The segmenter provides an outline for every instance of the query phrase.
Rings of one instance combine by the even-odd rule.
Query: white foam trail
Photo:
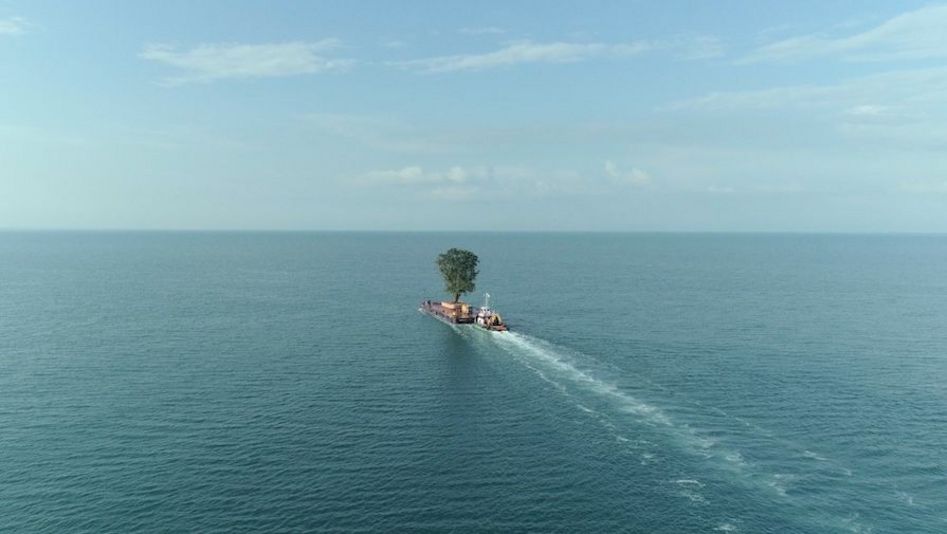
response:
[[[587,407],[581,403],[577,403],[577,407],[581,410],[587,413],[593,414],[597,414],[598,412],[592,409]]]
[[[704,484],[698,480],[694,479],[679,479],[672,481],[676,484],[683,485],[693,485],[699,487],[704,487]]]
[[[709,501],[698,491],[705,486],[704,484],[695,479],[679,479],[672,482],[681,488],[678,493],[679,495],[687,498],[696,503],[705,504]]]
[[[897,491],[896,494],[899,499],[903,501],[909,506],[915,506],[915,502],[914,497],[906,492],[902,491]]]
[[[772,476],[767,485],[775,491],[779,495],[782,497],[787,497],[788,484],[789,485],[798,478],[796,475],[788,474],[782,474],[778,473]]]
[[[857,533],[871,533],[874,529],[859,522],[861,518],[859,512],[855,512],[843,520],[843,524],[850,532]]]
[[[521,334],[511,332],[494,338],[502,345],[515,347],[548,365],[572,381],[602,396],[607,397],[618,403],[621,410],[627,413],[631,413],[639,416],[650,423],[668,426],[672,425],[671,419],[658,408],[643,402],[620,390],[614,385],[603,381],[579,369],[551,348],[543,347],[541,342],[529,338]]]
[[[683,443],[692,453],[707,458],[715,457],[726,462],[731,468],[741,471],[748,466],[739,452],[726,450],[719,447],[716,439],[701,436],[686,424],[676,425],[668,415],[658,407],[644,402],[621,390],[615,385],[598,378],[576,366],[564,352],[545,342],[522,334],[508,332],[494,338],[502,347],[545,380],[569,397],[574,397],[559,380],[563,379],[614,403],[618,411],[634,415],[647,424],[668,429],[671,434],[683,439]],[[593,410],[574,399],[580,409],[597,418],[618,436],[618,430],[604,415]],[[641,455],[641,463],[645,465],[654,461],[655,454],[646,452]],[[551,379],[545,371],[557,374],[557,380]],[[534,362],[540,363],[544,370],[539,369]]]
[[[683,444],[694,454],[706,458],[716,458],[723,461],[733,469],[741,471],[749,467],[740,452],[720,448],[716,439],[702,436],[687,424],[677,424],[660,408],[644,402],[621,390],[615,385],[598,378],[576,366],[563,350],[543,341],[516,332],[507,332],[492,338],[502,347],[545,380],[569,397],[574,397],[560,381],[562,379],[613,403],[618,411],[635,415],[644,423],[666,429],[683,440]],[[589,412],[612,430],[617,432],[614,425],[599,412]],[[653,454],[642,455],[642,463],[648,463],[654,459]],[[548,373],[557,374],[556,381],[549,377]],[[588,411],[588,407],[581,406],[582,411]],[[537,362],[543,369],[537,368]]]
[[[693,502],[702,504],[706,504],[708,502],[706,498],[702,495],[698,493],[691,491],[687,490],[683,490],[678,493],[679,495],[688,499]]]
[[[761,466],[744,458],[740,451],[728,447],[717,438],[705,435],[703,431],[692,428],[685,422],[675,422],[663,409],[642,401],[595,375],[608,374],[603,369],[610,367],[625,373],[612,364],[599,362],[593,358],[520,333],[493,333],[490,339],[543,379],[552,384],[575,403],[579,409],[600,420],[611,429],[619,442],[625,443],[637,451],[643,466],[657,461],[652,448],[627,440],[609,419],[606,410],[599,412],[580,402],[575,388],[589,392],[610,403],[619,411],[637,416],[640,420],[680,439],[680,444],[692,454],[717,461],[719,467],[724,467],[757,484],[783,499],[793,499],[791,485],[805,475],[780,473],[770,474],[760,470]],[[752,429],[757,436],[765,438],[773,445],[780,446],[795,453],[796,458],[809,460],[809,466],[826,465],[837,468],[847,476],[852,476],[851,470],[799,444],[783,438],[777,434],[750,421],[730,414],[723,410],[694,401],[694,405],[740,423],[742,427]],[[707,503],[706,499],[699,492],[701,482],[689,479],[674,480],[679,488],[678,494],[697,503]],[[845,526],[854,532],[871,532],[872,527],[863,523],[858,513],[842,519]],[[733,523],[725,522],[713,530],[726,532],[740,530]],[[909,506],[915,504],[912,496],[906,494],[897,496]],[[653,383],[645,377],[638,377],[641,382],[653,385],[657,389],[667,391],[662,385]],[[583,362],[597,371],[584,371],[576,361]]]

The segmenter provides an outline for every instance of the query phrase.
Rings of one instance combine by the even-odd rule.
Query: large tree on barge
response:
[[[478,257],[468,250],[452,248],[438,256],[437,264],[445,282],[445,290],[454,296],[454,302],[458,302],[461,295],[475,290],[475,280],[477,275]]]

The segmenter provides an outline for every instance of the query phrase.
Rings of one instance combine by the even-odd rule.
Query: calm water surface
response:
[[[947,237],[903,236],[202,233],[0,233],[0,531],[66,532],[367,530],[595,532],[947,532]],[[451,246],[469,247],[481,256],[480,290],[489,290],[515,332],[505,335],[449,327],[415,311],[419,299],[440,295],[435,254]]]

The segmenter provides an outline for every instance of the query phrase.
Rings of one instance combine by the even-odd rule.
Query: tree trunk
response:
[[[461,293],[455,293],[454,296],[454,303],[455,303],[459,302],[460,294]]]

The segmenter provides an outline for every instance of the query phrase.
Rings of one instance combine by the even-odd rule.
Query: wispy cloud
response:
[[[747,63],[770,61],[795,61],[823,57],[831,57],[849,61],[876,61],[947,58],[947,4],[926,7],[896,16],[873,28],[856,34],[832,37],[812,34],[793,37],[765,45],[750,54],[740,62]]]
[[[24,18],[20,17],[9,17],[11,18],[0,19],[0,36],[12,36],[21,35],[27,33],[28,24]]]
[[[678,57],[685,60],[699,60],[716,58],[724,56],[726,49],[725,45],[719,38],[712,36],[699,36],[693,37],[677,39],[670,44],[670,48],[675,50]]]
[[[620,169],[618,165],[611,160],[607,160],[604,165],[606,175],[614,182],[623,185],[630,185],[636,187],[643,187],[651,184],[652,180],[651,176],[643,170],[636,168],[631,168],[626,170]]]
[[[317,73],[343,69],[351,65],[352,60],[326,57],[326,53],[338,48],[341,43],[335,39],[327,39],[315,42],[296,42],[257,44],[204,44],[188,50],[179,50],[173,46],[162,44],[147,45],[140,55],[141,58],[174,67],[184,71],[184,75],[166,78],[165,82],[173,85],[192,82],[208,82],[223,79],[278,77]]]
[[[497,35],[506,33],[506,30],[502,28],[494,26],[488,26],[484,27],[469,27],[461,28],[458,32],[465,35]]]
[[[929,181],[904,181],[898,184],[897,190],[909,193],[926,194],[947,194],[947,180],[940,181],[934,180]]]
[[[659,148],[651,147],[649,152],[629,152],[625,156],[660,175],[688,181],[694,189],[707,184],[733,186],[744,192],[754,184],[797,184],[808,191],[863,192],[889,190],[900,179],[918,180],[910,186],[918,190],[944,179],[943,155],[947,149],[947,67],[890,72],[847,79],[835,83],[782,86],[761,90],[720,92],[679,103],[657,119],[670,121],[669,151],[662,156]]]
[[[874,115],[896,108],[926,116],[933,110],[942,114],[944,97],[947,92],[947,67],[895,71],[855,78],[832,84],[819,84],[784,86],[760,90],[719,92],[671,104],[667,110],[692,110],[733,112],[738,111],[825,109],[835,112],[845,112],[851,115]]]
[[[846,112],[850,115],[858,117],[875,117],[883,115],[887,109],[885,106],[882,106],[870,104],[861,104],[849,108]]]
[[[398,118],[382,116],[334,113],[308,113],[300,118],[314,129],[324,134],[342,139],[371,149],[402,153],[427,153],[442,152],[449,149],[456,150],[456,146],[441,135],[433,135],[419,130],[415,124]]]
[[[391,65],[428,72],[478,71],[531,63],[571,63],[603,57],[625,57],[640,54],[652,48],[651,44],[643,41],[617,44],[556,42],[546,43],[537,43],[530,41],[521,41],[509,44],[497,50],[487,53],[440,56],[391,63]]]
[[[366,185],[398,185],[403,186],[426,185],[458,185],[467,183],[474,177],[482,178],[485,174],[484,169],[477,169],[473,170],[458,166],[451,167],[445,171],[434,171],[426,170],[420,166],[408,166],[400,169],[371,171],[361,176],[357,182]]]
[[[365,187],[393,187],[405,189],[414,194],[422,197],[448,201],[464,201],[475,197],[481,190],[482,185],[491,178],[492,170],[485,167],[472,167],[454,166],[444,170],[428,170],[416,164],[398,169],[369,171],[355,178],[353,184]]]
[[[517,199],[550,197],[595,196],[626,194],[629,188],[644,188],[652,183],[651,176],[638,168],[622,169],[610,161],[605,163],[608,180],[602,181],[600,171],[583,172],[569,169],[542,169],[529,165],[484,165],[454,166],[444,169],[429,169],[416,164],[399,168],[366,172],[349,180],[352,185],[360,187],[384,188],[395,194],[399,191],[425,198],[429,197],[447,200],[466,200],[476,198],[496,198]]]

